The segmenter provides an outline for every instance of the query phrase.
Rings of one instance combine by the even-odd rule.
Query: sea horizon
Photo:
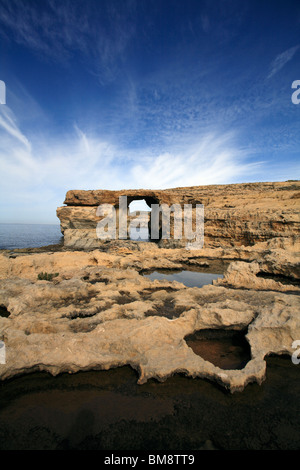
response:
[[[48,223],[34,222],[36,223],[30,222],[0,222],[0,225],[51,225],[60,226],[60,224]]]
[[[0,222],[0,250],[9,249],[36,248],[44,246],[57,244],[61,243],[63,236],[60,228],[60,224],[25,223],[6,223]]]

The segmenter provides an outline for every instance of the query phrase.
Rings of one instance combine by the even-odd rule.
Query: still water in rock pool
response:
[[[80,372],[76,374],[61,374],[55,377],[43,372],[22,376],[0,384],[0,449],[20,450],[25,449],[46,449],[144,450],[150,453],[154,450],[195,451],[203,449],[235,450],[240,449],[300,449],[300,422],[299,405],[300,383],[298,379],[299,369],[292,362],[290,357],[268,357],[267,362],[267,376],[262,385],[248,384],[244,391],[231,394],[215,384],[200,378],[193,379],[177,374],[163,383],[152,380],[142,385],[137,385],[137,373],[128,366],[106,371]]]
[[[173,271],[167,270],[163,271],[159,270],[160,271],[155,271],[148,274],[143,275],[151,280],[156,280],[176,281],[182,283],[188,287],[201,287],[208,284],[212,284],[213,280],[224,277],[222,273],[216,273],[200,272],[187,270],[177,271]]]
[[[191,347],[194,353],[218,367],[224,369],[243,369],[247,363],[251,358],[251,352],[249,344],[245,337],[246,331],[225,330],[219,329],[204,329],[195,332],[185,337],[185,340],[188,346]]]

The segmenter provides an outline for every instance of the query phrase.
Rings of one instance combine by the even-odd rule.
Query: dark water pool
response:
[[[187,344],[195,353],[216,366],[226,370],[235,369],[243,369],[247,363],[251,358],[251,349],[245,337],[246,331],[222,330],[216,330],[206,329],[197,331],[192,334],[185,337],[185,340]]]
[[[294,365],[289,357],[268,357],[267,362],[267,379],[262,385],[250,384],[240,393],[231,394],[211,382],[201,379],[191,379],[181,375],[175,375],[162,384],[152,380],[143,385],[137,385],[137,373],[128,366],[107,371],[81,372],[73,375],[65,374],[53,377],[46,373],[36,373],[0,383],[0,449],[42,449],[72,449],[169,451],[174,450],[190,451],[209,448],[229,450],[242,449],[284,449],[300,450],[300,416],[299,401],[300,395],[299,366]]]

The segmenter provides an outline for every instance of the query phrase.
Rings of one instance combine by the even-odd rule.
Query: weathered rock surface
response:
[[[34,253],[4,251],[0,256],[0,306],[7,309],[9,316],[0,316],[0,338],[6,345],[6,364],[0,364],[0,378],[4,380],[19,374],[44,369],[54,375],[67,371],[71,373],[81,370],[100,369],[129,365],[138,371],[140,385],[152,378],[162,381],[179,372],[192,377],[202,377],[218,382],[233,392],[242,390],[249,383],[254,381],[260,383],[265,379],[266,369],[265,357],[271,353],[293,355],[293,341],[300,339],[299,246],[294,239],[279,238],[252,246],[208,248],[191,252],[185,249],[162,249],[154,243],[113,242],[105,245],[107,250],[69,251],[65,248],[56,252]],[[223,370],[195,354],[185,341],[185,336],[203,329],[247,330],[246,337],[251,349],[251,359],[242,370]],[[230,263],[223,279],[201,288],[189,288],[178,282],[151,280],[142,275],[142,271],[160,268],[177,268],[188,265],[200,267],[220,263],[221,259]],[[40,272],[59,273],[52,281],[37,280]],[[265,274],[285,276],[285,283],[259,276],[260,271]]]
[[[186,204],[203,204],[205,221],[204,232],[204,247],[237,246],[249,246],[277,237],[298,238],[299,234],[300,219],[299,215],[300,181],[292,182],[275,182],[203,186],[162,190],[135,190],[113,191],[98,190],[90,191],[76,190],[68,191],[63,206],[57,209],[57,215],[61,222],[61,228],[64,235],[65,246],[80,249],[92,249],[101,247],[103,242],[97,238],[96,227],[101,218],[96,215],[97,207],[102,204],[110,204],[118,208],[120,196],[126,196],[128,204],[134,200],[145,199],[148,205],[155,204],[166,205],[178,204],[182,207]],[[185,240],[173,240],[160,240],[160,245],[168,247],[179,247],[185,245]]]

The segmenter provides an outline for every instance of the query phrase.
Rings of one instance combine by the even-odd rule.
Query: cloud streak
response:
[[[144,148],[144,158],[139,157],[134,150],[125,149],[83,131],[75,124],[71,134],[56,138],[54,142],[44,134],[34,138],[27,137],[21,130],[11,109],[0,107],[0,161],[2,178],[1,195],[2,202],[13,200],[21,207],[25,200],[33,202],[32,210],[34,214],[34,201],[48,201],[53,215],[57,206],[62,204],[65,193],[68,189],[98,189],[163,188],[231,182],[235,179],[247,177],[258,168],[259,164],[252,165],[246,162],[247,155],[236,147],[233,134],[219,135],[213,133],[205,134],[183,149],[160,153]]]
[[[30,144],[28,140],[18,127],[16,120],[11,110],[6,106],[1,106],[0,123],[0,127],[10,136],[16,140],[20,143],[24,145],[24,147],[28,150],[30,150]]]
[[[267,78],[269,79],[279,72],[294,56],[298,50],[300,46],[300,45],[295,45],[297,46],[292,47],[277,55],[275,59],[273,61],[271,65],[271,69],[269,74]]]
[[[229,183],[259,180],[266,164],[260,161],[250,162],[250,150],[244,151],[241,147],[238,136],[235,132],[225,132],[216,126],[207,128],[197,135],[194,131],[188,136],[176,138],[176,132],[173,133],[173,144],[170,133],[168,150],[164,151],[160,146],[149,147],[146,142],[139,149],[123,146],[121,142],[110,141],[75,124],[73,129],[57,136],[48,136],[46,131],[35,134],[27,134],[21,129],[13,112],[7,107],[0,108],[0,164],[2,180],[0,193],[2,204],[15,206],[15,221],[22,221],[24,206],[32,219],[38,221],[47,216],[47,221],[55,221],[55,208],[62,204],[66,191],[70,189],[132,189],[136,188],[161,189],[176,187]],[[2,212],[2,217],[6,217],[5,208]],[[36,206],[43,204],[42,209]],[[272,179],[272,173],[267,176]]]

